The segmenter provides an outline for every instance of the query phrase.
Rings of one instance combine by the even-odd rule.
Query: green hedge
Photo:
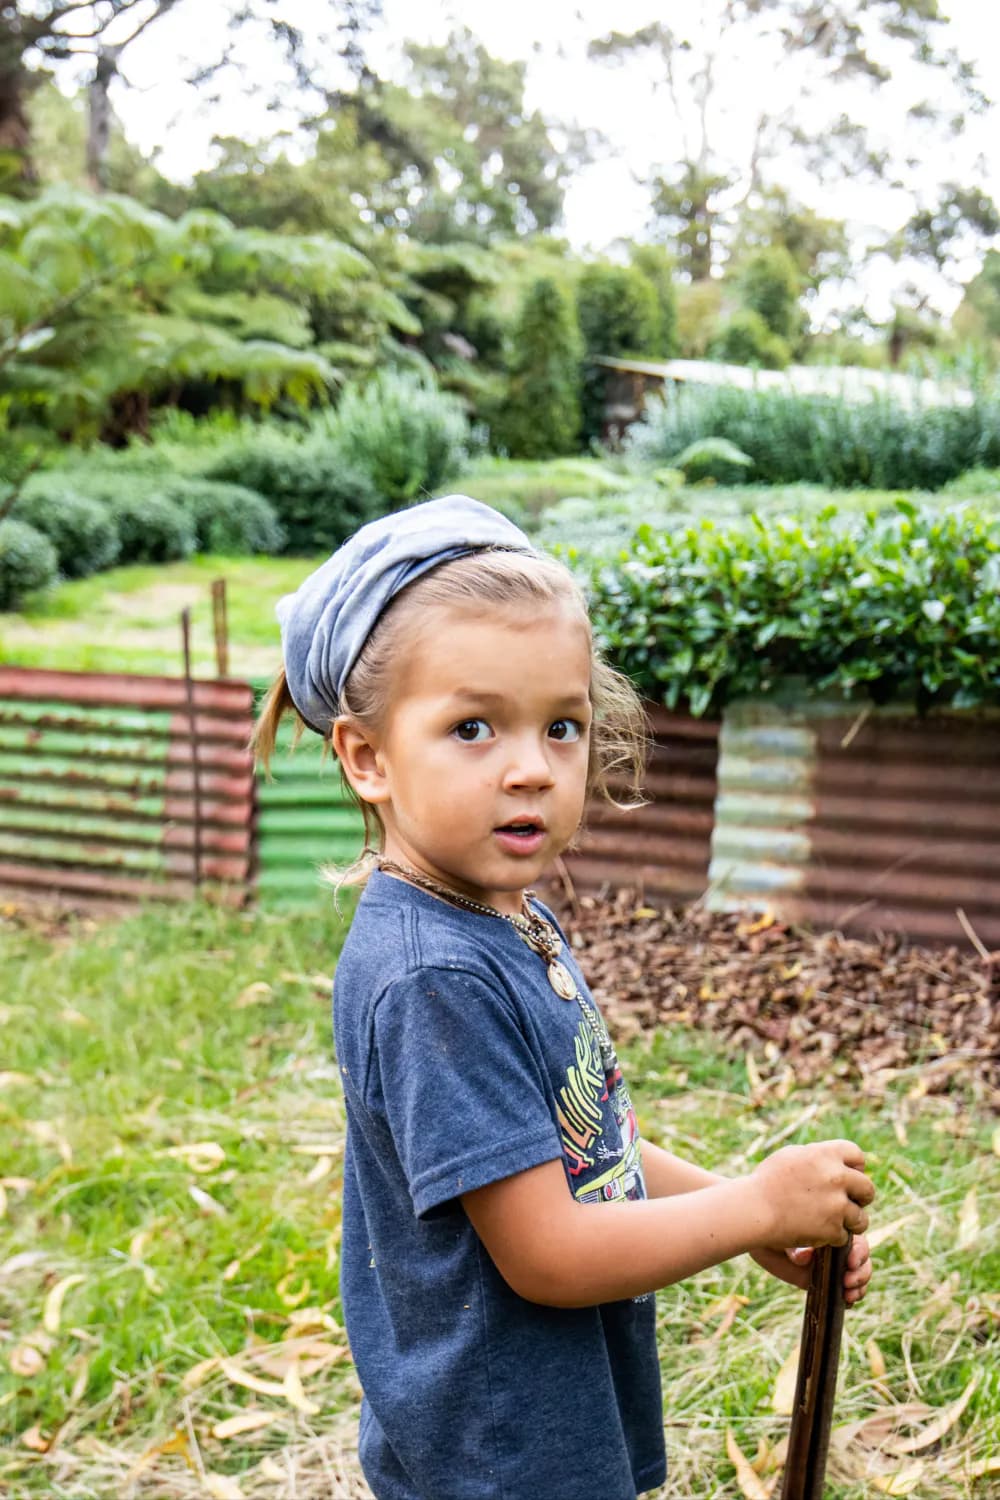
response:
[[[39,476],[26,493],[19,497],[12,512],[13,516],[33,527],[49,539],[56,551],[59,569],[65,578],[82,578],[111,567],[119,556],[120,544],[117,526],[107,507],[88,495],[78,493],[69,485],[49,476]]]
[[[57,554],[50,540],[26,522],[14,519],[0,520],[0,610],[12,610],[18,607],[27,594],[50,586],[55,581],[58,571]]]
[[[338,443],[319,437],[302,438],[264,428],[258,434],[245,437],[206,467],[204,478],[246,486],[267,498],[286,536],[286,549],[291,552],[333,551],[350,533],[379,513],[379,495],[368,473],[348,457]]]
[[[195,526],[197,550],[231,557],[255,554],[280,554],[284,548],[285,534],[272,506],[261,494],[244,486],[188,476],[171,481],[164,494],[188,513]]]
[[[626,445],[633,457],[651,468],[671,463],[677,453],[704,438],[727,438],[754,461],[749,474],[755,482],[769,484],[809,482],[844,488],[919,489],[936,490],[972,465],[1000,466],[1000,393],[980,392],[969,406],[906,406],[883,397],[851,403],[834,397],[799,396],[789,391],[689,385],[665,389],[664,400],[651,406],[644,422],[633,428]]]
[[[593,562],[587,570],[597,638],[619,668],[631,676],[643,694],[672,708],[684,701],[699,715],[739,695],[766,695],[788,678],[805,679],[815,693],[831,690],[887,701],[904,699],[922,709],[934,705],[963,708],[1000,703],[1000,516],[964,507],[942,512],[899,501],[893,509],[844,516],[829,508],[808,519],[751,519],[722,529],[707,521],[669,535],[644,525],[614,562]]]

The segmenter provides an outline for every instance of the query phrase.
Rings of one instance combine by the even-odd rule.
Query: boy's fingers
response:
[[[846,1189],[849,1197],[856,1203],[862,1205],[869,1205],[875,1199],[875,1188],[870,1178],[860,1171],[849,1171]]]
[[[847,1166],[858,1169],[863,1170],[865,1163],[865,1157],[863,1151],[855,1142],[845,1139],[839,1139],[830,1143],[838,1148],[842,1160]]]
[[[853,1234],[862,1234],[867,1229],[869,1220],[866,1212],[856,1204],[851,1203],[844,1221],[845,1228]]]

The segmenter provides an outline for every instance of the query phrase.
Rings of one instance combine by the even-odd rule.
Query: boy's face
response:
[[[553,603],[533,612],[518,605],[478,617],[467,611],[436,608],[420,624],[394,674],[391,705],[373,753],[379,811],[385,830],[385,853],[477,900],[509,913],[520,912],[523,892],[570,842],[582,817],[585,801],[591,719],[589,630],[582,616],[567,605]],[[533,831],[513,832],[511,824],[530,825]]]

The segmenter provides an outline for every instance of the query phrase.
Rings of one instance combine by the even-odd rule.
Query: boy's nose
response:
[[[554,779],[552,766],[544,745],[534,738],[518,741],[513,747],[504,778],[504,786],[513,787],[527,786],[536,787],[552,786]]]

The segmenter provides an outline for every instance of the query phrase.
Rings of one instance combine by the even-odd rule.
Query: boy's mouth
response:
[[[518,819],[494,829],[495,834],[505,849],[510,852],[523,853],[535,853],[544,841],[545,827],[544,821],[540,819]]]

